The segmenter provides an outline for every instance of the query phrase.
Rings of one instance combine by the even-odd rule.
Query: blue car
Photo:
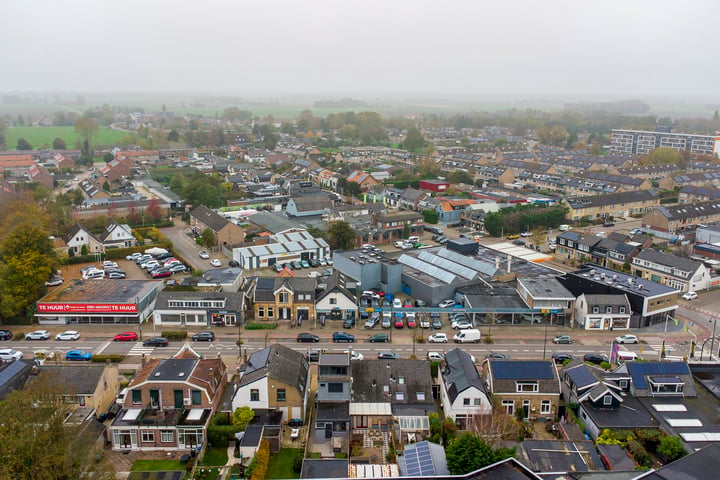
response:
[[[71,350],[67,352],[65,359],[69,361],[90,361],[92,357],[92,353],[81,350]]]
[[[337,343],[339,342],[343,342],[352,343],[356,340],[355,339],[354,335],[349,334],[342,332],[334,332],[332,338],[333,342]]]

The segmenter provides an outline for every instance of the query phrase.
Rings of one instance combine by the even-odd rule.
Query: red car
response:
[[[409,299],[405,299],[404,302],[403,307],[406,308],[412,308],[413,306],[413,304],[411,300]]]
[[[134,332],[125,332],[118,334],[113,337],[113,341],[137,341],[138,337],[138,335]]]

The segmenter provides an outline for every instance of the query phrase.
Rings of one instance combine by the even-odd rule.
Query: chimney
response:
[[[511,272],[511,268],[512,256],[508,254],[507,257],[507,273],[510,274]]]
[[[495,260],[495,266],[496,270],[499,270],[500,266],[500,257],[496,257]]]

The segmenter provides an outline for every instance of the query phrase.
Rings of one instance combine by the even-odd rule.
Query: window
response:
[[[282,291],[284,292],[279,292],[277,297],[278,299],[278,303],[288,303],[289,301],[289,296],[288,292],[286,292]]]
[[[328,392],[331,393],[343,393],[344,389],[342,383],[336,383],[328,383]]]
[[[599,313],[600,311],[599,307],[597,306],[593,306],[592,309],[592,313]]]
[[[538,392],[539,390],[539,386],[537,382],[516,382],[516,392]]]
[[[161,438],[161,442],[165,443],[169,443],[174,441],[174,437],[173,432],[172,430],[161,430],[160,432]]]
[[[337,298],[330,298],[329,301],[330,304],[333,305],[337,305],[338,301],[337,303]]]
[[[286,390],[284,389],[277,389],[276,393],[278,402],[285,402],[286,400]]]
[[[619,387],[623,389],[626,389],[628,386],[628,381],[626,380],[620,380],[619,383]]]
[[[463,406],[469,406],[470,404],[470,398],[464,398],[463,401]]]
[[[134,404],[138,404],[142,403],[142,391],[140,390],[132,390],[132,403]]]
[[[404,399],[404,392],[396,392],[395,395],[395,399],[399,401],[405,400]]]
[[[502,402],[502,406],[505,411],[506,415],[513,415],[514,413],[514,401],[512,400],[503,400]]]
[[[264,318],[265,314],[265,310],[263,306],[259,306],[257,311],[258,313],[258,318]]]
[[[267,317],[270,318],[274,318],[274,309],[272,306],[268,306],[267,309]]]
[[[416,399],[419,401],[424,401],[425,399],[425,393],[423,392],[416,392]]]
[[[473,402],[475,406],[480,406],[481,404],[481,400],[480,398],[477,398],[473,399]]]
[[[619,313],[623,314],[627,312],[624,311],[626,310],[624,306],[620,306],[619,309]]]
[[[606,313],[612,313],[612,306],[606,306],[606,310],[605,308]]]
[[[612,396],[608,394],[603,396],[603,405],[611,405],[612,403]]]
[[[201,403],[201,391],[199,390],[192,390],[191,393],[191,401],[192,405],[200,405]]]
[[[141,431],[141,441],[144,442],[154,442],[154,431]]]
[[[257,389],[251,389],[250,394],[250,401],[259,401],[259,390]]]
[[[550,414],[551,410],[551,401],[549,400],[542,400],[541,403],[541,411],[540,409],[541,414]]]

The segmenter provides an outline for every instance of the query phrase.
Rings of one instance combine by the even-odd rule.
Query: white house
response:
[[[109,223],[105,228],[105,231],[100,238],[105,248],[112,248],[116,247],[120,248],[133,246],[136,242],[136,240],[129,225],[125,224],[122,225],[111,219]]]
[[[581,294],[576,301],[575,312],[575,319],[578,324],[583,326],[587,330],[625,330],[629,328],[631,312],[631,307],[628,299],[625,294]]]
[[[75,224],[69,231],[66,237],[66,244],[68,248],[73,254],[78,255],[82,253],[82,247],[86,245],[88,254],[97,254],[104,253],[104,246],[102,242],[80,224]]]
[[[478,372],[472,360],[471,356],[460,349],[456,348],[446,353],[445,357],[446,367],[439,371],[441,390],[441,404],[446,417],[452,419],[461,429],[465,429],[469,426],[469,422],[475,415],[490,414],[492,407],[484,381]]]
[[[316,296],[316,311],[317,317],[321,320],[343,320],[349,318],[358,318],[357,314],[358,308],[355,295],[351,291],[346,288],[346,282],[353,282],[355,281],[341,274],[338,270],[334,270],[333,274],[328,277],[322,282],[318,282],[318,287],[323,289]]]

